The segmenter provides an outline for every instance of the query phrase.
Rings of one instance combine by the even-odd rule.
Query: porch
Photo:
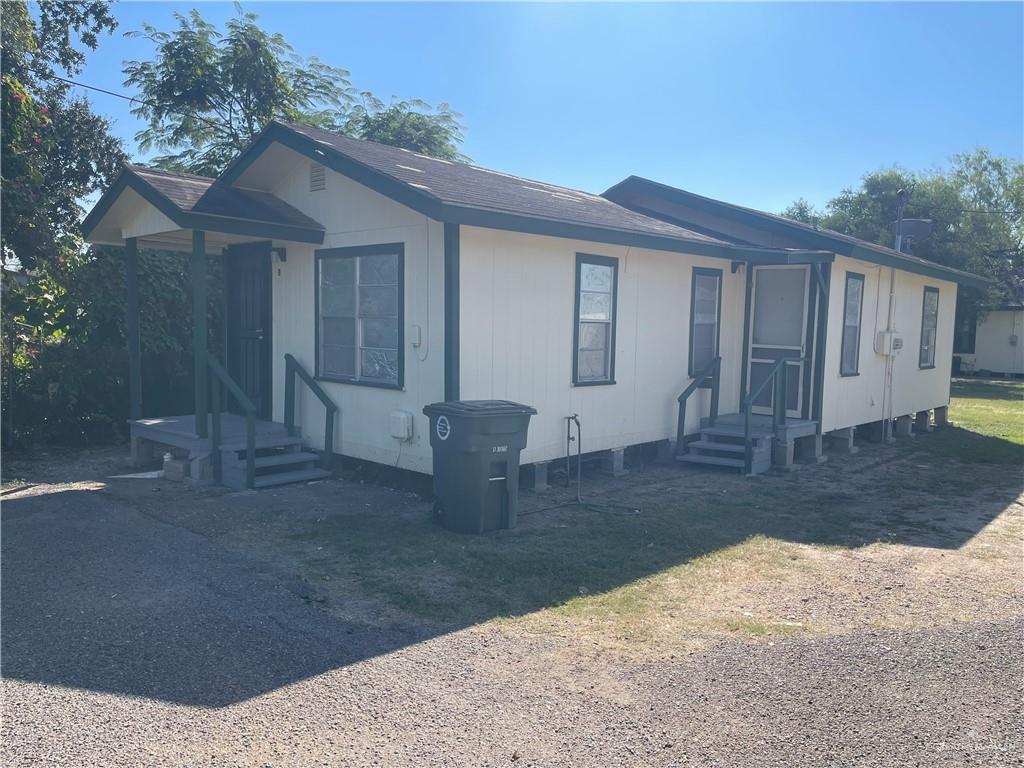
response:
[[[274,258],[285,259],[288,247],[322,244],[324,227],[269,193],[223,185],[210,178],[128,166],[82,223],[83,233],[89,242],[124,247],[126,259],[127,316],[126,321],[129,370],[129,420],[133,459],[138,463],[154,460],[159,447],[170,448],[181,464],[181,474],[196,484],[220,482],[228,486],[254,488],[327,476],[338,408],[294,357],[285,354],[284,422],[273,422],[271,377],[270,272]],[[192,291],[193,414],[143,417],[138,253],[140,248],[189,253]],[[321,452],[306,451],[295,418],[296,386],[303,382],[324,405],[326,442]],[[208,262],[215,257],[224,261],[225,361],[210,353]]]

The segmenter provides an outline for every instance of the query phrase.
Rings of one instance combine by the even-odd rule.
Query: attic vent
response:
[[[325,165],[313,162],[310,165],[310,191],[313,192],[325,190]]]

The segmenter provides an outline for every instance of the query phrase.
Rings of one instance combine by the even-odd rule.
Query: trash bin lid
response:
[[[440,402],[425,406],[423,412],[427,415],[445,415],[465,418],[486,417],[506,415],[535,415],[538,411],[530,406],[505,400],[458,400],[460,401]]]

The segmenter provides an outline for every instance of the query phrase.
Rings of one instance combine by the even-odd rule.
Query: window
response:
[[[614,354],[617,275],[617,260],[606,257],[577,254],[576,273],[576,299],[574,345],[573,382],[578,385],[605,384],[614,383]]]
[[[317,376],[321,378],[377,386],[400,388],[402,384],[403,316],[403,271],[404,249],[402,243],[349,248],[326,249],[317,252]]]
[[[844,309],[841,345],[841,359],[840,372],[841,376],[854,376],[859,374],[859,357],[864,287],[864,275],[850,272],[846,274]]]
[[[935,368],[935,348],[938,310],[939,290],[933,287],[924,287],[919,363],[919,368]]]
[[[720,270],[694,267],[693,272],[691,293],[689,376],[693,377],[699,373],[718,355],[722,271]]]

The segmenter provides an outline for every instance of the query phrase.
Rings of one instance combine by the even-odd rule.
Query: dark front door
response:
[[[226,313],[228,371],[254,404],[260,417],[271,418],[271,244],[266,242],[233,246],[228,249],[225,269],[227,294]],[[240,410],[238,404],[229,399],[234,409]]]

